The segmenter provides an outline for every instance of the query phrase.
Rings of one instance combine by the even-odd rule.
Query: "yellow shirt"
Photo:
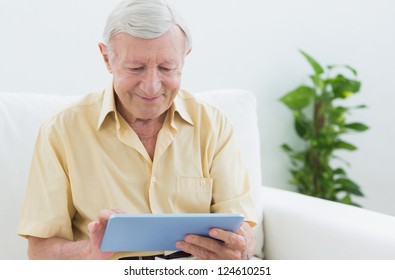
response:
[[[211,212],[234,213],[242,213],[251,224],[256,223],[248,176],[235,143],[232,126],[220,111],[208,105],[197,102],[193,96],[181,90],[168,112],[163,126],[158,135],[153,162],[137,135],[117,111],[112,86],[101,92],[90,94],[77,103],[70,106],[47,121],[40,129],[35,148],[18,233],[23,236],[35,236],[45,238],[56,236],[71,240],[88,239],[87,224],[96,219],[100,210],[118,207],[129,213],[207,213]],[[124,256],[160,254],[164,252],[135,252],[129,253],[115,254],[114,259]]]

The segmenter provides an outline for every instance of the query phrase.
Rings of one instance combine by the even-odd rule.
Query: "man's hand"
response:
[[[122,210],[117,208],[110,210],[105,209],[100,211],[98,216],[98,220],[91,222],[88,226],[90,240],[89,259],[110,259],[114,252],[104,252],[100,250],[100,246],[102,241],[107,224],[109,219],[112,214],[117,214],[126,213]]]
[[[255,247],[255,238],[254,233],[248,223],[244,222],[240,228],[238,229],[236,233],[215,228],[210,230],[209,235],[217,240],[212,239],[195,235],[187,235],[184,240],[176,243],[176,247],[184,251],[193,255],[199,259],[211,260],[218,259],[223,260],[227,259],[244,260],[248,259],[253,255]]]

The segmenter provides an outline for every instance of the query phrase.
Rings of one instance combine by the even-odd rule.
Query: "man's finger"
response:
[[[218,243],[218,241],[214,240],[211,238],[204,237],[196,235],[187,235],[184,240],[188,243],[191,244],[204,248],[208,251],[215,252],[219,252],[217,251],[221,250],[221,244]]]
[[[216,239],[223,241],[224,243],[236,248],[243,248],[245,245],[245,240],[243,236],[233,232],[215,228],[210,230],[209,233],[210,236]]]
[[[103,209],[99,211],[98,220],[100,223],[102,225],[106,226],[109,219],[111,215],[116,214],[122,214],[126,213],[126,212],[119,208],[114,208],[110,210],[108,209]]]
[[[207,260],[212,259],[218,259],[218,257],[216,253],[199,246],[195,244],[189,243],[185,241],[179,241],[176,243],[176,247],[187,253],[189,253],[198,259],[203,259]]]

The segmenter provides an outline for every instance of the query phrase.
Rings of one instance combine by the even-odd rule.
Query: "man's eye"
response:
[[[140,72],[144,70],[144,67],[131,67],[127,69],[130,71],[135,72]]]
[[[173,70],[173,68],[163,67],[159,67],[159,71],[160,70],[163,72],[169,72]]]

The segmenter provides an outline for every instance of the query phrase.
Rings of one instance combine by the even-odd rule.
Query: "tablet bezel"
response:
[[[241,225],[244,220],[243,214],[225,213],[186,213],[184,214],[113,214],[109,220],[103,238],[101,245],[101,250],[113,252],[152,251],[178,251],[179,249],[175,247],[176,242],[184,239],[185,235],[190,234],[194,234],[208,237],[208,233],[211,228],[220,228],[226,230],[235,232]]]

